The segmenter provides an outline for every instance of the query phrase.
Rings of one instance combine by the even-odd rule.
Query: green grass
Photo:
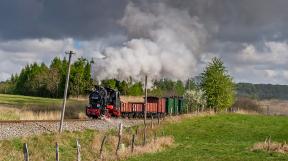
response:
[[[31,111],[36,113],[40,112],[59,111],[61,110],[63,99],[57,99],[38,97],[16,95],[0,94],[0,120],[15,120],[20,119],[13,112],[1,109],[1,105],[3,107],[11,107],[19,109],[26,111]],[[87,100],[68,99],[66,107],[66,118],[78,118],[80,112],[81,113],[85,113],[85,107],[88,103],[88,100]]]
[[[152,154],[147,154],[137,157],[129,159],[129,161],[153,160],[166,161],[174,161],[181,160],[185,161],[196,160],[220,160],[229,160],[234,161],[241,160],[256,161],[273,160],[277,161],[288,160],[288,154],[270,153],[261,151],[253,152],[250,149],[254,143],[263,142],[267,136],[271,136],[273,141],[283,142],[288,140],[288,117],[272,116],[230,114],[224,114],[222,115],[210,116],[190,118],[178,123],[165,125],[164,128],[165,134],[174,136],[176,144],[176,146],[161,152]]]
[[[103,153],[105,160],[116,160],[115,152],[118,140],[117,137],[117,132],[114,128],[110,130],[105,132],[101,131],[89,130],[74,132],[68,132],[66,131],[60,134],[59,133],[45,134],[40,135],[36,136],[32,136],[19,138],[15,138],[10,140],[0,140],[0,161],[16,161],[23,160],[23,144],[27,143],[29,151],[29,156],[31,160],[40,161],[44,160],[46,161],[55,160],[55,143],[57,142],[59,146],[59,153],[61,161],[71,161],[76,160],[76,140],[78,140],[81,146],[81,160],[85,161],[96,160],[98,159],[100,155],[99,152],[101,143],[105,134],[107,136],[106,141],[104,147]],[[130,145],[132,133],[131,134],[131,129],[124,129],[122,135],[122,139],[121,143],[125,144],[125,150],[130,152],[130,148],[127,146]],[[142,147],[142,134],[139,133],[136,137],[138,141],[135,142],[135,146]],[[147,136],[147,140],[148,144],[151,143],[153,137],[152,130],[148,128]]]
[[[91,148],[93,143],[92,140],[99,135],[99,132],[90,130],[87,130],[83,132],[65,132],[61,134],[45,134],[37,136],[30,137],[24,138],[17,138],[10,140],[4,140],[0,141],[0,147],[1,145],[0,154],[0,160],[7,161],[12,161],[23,160],[23,144],[26,143],[28,144],[29,154],[31,160],[55,160],[55,143],[58,142],[60,155],[61,160],[66,161],[75,160],[76,156],[76,139],[78,139],[81,145],[82,160],[90,160],[97,155],[92,153],[94,149]]]
[[[20,107],[39,106],[59,106],[62,104],[63,100],[64,99],[56,99],[39,97],[25,96],[20,95],[16,95],[0,94],[0,105],[6,105],[16,107]],[[69,100],[70,105],[71,104],[81,102],[81,101],[76,100],[73,99]]]

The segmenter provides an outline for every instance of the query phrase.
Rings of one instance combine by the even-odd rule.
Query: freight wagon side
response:
[[[120,108],[122,116],[125,117],[130,117],[128,118],[137,117],[141,117],[143,114],[144,108],[144,104],[141,102],[121,102],[121,108]]]

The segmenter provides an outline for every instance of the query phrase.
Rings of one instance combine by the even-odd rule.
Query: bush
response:
[[[248,111],[250,111],[261,112],[262,110],[257,101],[257,100],[252,99],[247,97],[238,97],[236,101],[233,106],[233,107]]]
[[[194,90],[189,90],[184,93],[184,99],[186,103],[186,107],[185,107],[187,111],[191,112],[192,110],[196,110],[197,108],[201,108],[203,109],[206,105],[206,100],[204,96],[204,92],[201,90],[196,89]]]

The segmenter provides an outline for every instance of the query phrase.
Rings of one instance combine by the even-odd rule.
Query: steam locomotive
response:
[[[104,116],[109,117],[113,116],[114,117],[119,117],[121,113],[120,112],[120,101],[119,92],[110,88],[100,87],[102,86],[96,86],[94,91],[90,93],[89,98],[89,104],[90,105],[86,106],[86,114],[88,117],[95,118],[103,117]]]
[[[108,88],[97,86],[95,90],[90,93],[89,98],[89,104],[86,108],[86,115],[91,118],[110,117],[121,117],[119,116],[128,117],[144,117],[144,109],[145,105],[144,102],[121,102],[120,99],[119,92],[110,88]],[[155,117],[163,117],[166,115],[175,115],[187,112],[185,108],[185,103],[182,97],[147,97],[147,105],[146,110],[148,118],[152,116]]]

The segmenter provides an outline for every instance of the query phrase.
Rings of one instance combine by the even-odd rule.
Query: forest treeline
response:
[[[65,84],[68,62],[65,58],[61,60],[59,57],[55,57],[48,66],[43,63],[35,63],[27,65],[17,74],[13,74],[9,80],[0,83],[0,93],[9,94],[13,94],[44,97],[59,98],[63,96]],[[98,83],[92,81],[91,74],[91,61],[81,57],[72,63],[71,68],[69,87],[69,95],[74,96],[87,95],[93,88],[93,86]],[[236,86],[236,92],[238,96],[243,96],[258,99],[288,99],[288,85],[255,84],[247,83],[238,83]],[[148,95],[159,96],[182,96],[187,89],[196,89],[197,85],[193,79],[184,82],[180,80],[176,81],[165,79],[152,81],[152,87],[148,91]],[[121,81],[114,79],[101,80],[101,86],[107,87],[118,90],[123,95],[127,95],[136,96],[143,95],[144,91],[142,82],[133,81],[131,77],[130,79]],[[195,81],[199,83],[199,80]]]
[[[35,63],[26,65],[19,74],[13,74],[9,80],[0,83],[0,93],[9,94],[13,94],[44,97],[59,98],[63,97],[64,89],[65,85],[68,62],[65,58],[61,60],[59,57],[55,57],[48,66],[43,63]],[[71,69],[69,85],[69,96],[74,96],[87,95],[93,88],[93,86],[98,82],[93,82],[91,75],[91,61],[81,57],[79,58],[71,64]],[[186,82],[186,84],[181,81],[174,81],[166,79],[163,79],[158,81],[153,81],[153,87],[148,91],[150,95],[161,96],[183,95],[185,89],[190,88],[194,88],[195,84],[193,81]],[[143,85],[141,82],[133,81],[132,79],[120,81],[115,79],[102,80],[100,85],[111,88],[116,89],[123,95],[143,95]]]
[[[288,85],[281,85],[263,84],[259,84],[243,83],[239,83],[236,85],[237,95],[239,96],[243,96],[252,98],[257,99],[277,99],[288,100]]]
[[[39,64],[37,63],[29,64],[24,67],[19,74],[13,74],[10,79],[0,84],[0,92],[7,94],[14,94],[34,96],[47,97],[57,98],[63,96],[65,86],[67,67],[68,69],[68,62],[65,58],[61,60],[59,57],[55,57],[51,62],[49,66],[43,63]],[[81,95],[85,93],[85,90],[90,88],[92,81],[90,71],[91,62],[84,58],[79,58],[71,65],[71,69],[69,87],[69,95]]]

